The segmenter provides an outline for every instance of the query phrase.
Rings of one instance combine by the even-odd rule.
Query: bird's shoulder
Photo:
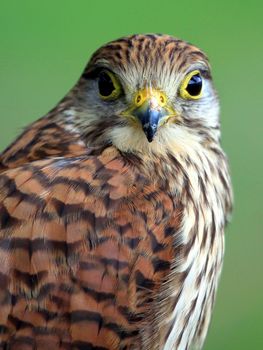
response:
[[[17,168],[27,163],[31,163],[38,160],[57,157],[72,157],[84,154],[87,150],[87,148],[80,138],[78,133],[71,128],[67,126],[65,122],[61,122],[58,120],[59,114],[56,108],[54,111],[46,116],[41,118],[30,125],[0,154],[0,173],[12,168]]]

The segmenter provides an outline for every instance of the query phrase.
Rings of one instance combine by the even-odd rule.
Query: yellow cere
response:
[[[157,102],[160,107],[164,107],[165,106],[167,102],[167,98],[165,94],[160,91],[155,89],[145,88],[145,89],[138,91],[135,96],[134,101],[134,105],[137,107],[141,106],[145,101],[151,99],[151,98],[155,98]]]
[[[199,70],[195,70],[191,72],[185,77],[185,78],[182,83],[179,92],[180,90],[180,96],[185,99],[199,99],[201,97],[202,93],[202,88],[199,94],[195,96],[193,96],[186,90],[189,83],[189,82],[194,75],[200,74],[200,72]]]
[[[172,105],[170,105],[167,97],[165,93],[157,89],[147,87],[136,92],[134,96],[130,107],[126,110],[120,114],[132,120],[137,124],[139,119],[133,115],[134,111],[143,108],[147,108],[147,106],[152,106],[150,107],[158,110],[162,109],[165,114],[160,121],[160,125],[167,123],[170,119],[174,119],[177,114]]]

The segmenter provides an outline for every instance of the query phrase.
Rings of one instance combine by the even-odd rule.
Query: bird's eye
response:
[[[195,70],[188,74],[184,80],[180,88],[180,96],[185,99],[198,99],[201,97],[202,89],[202,78],[199,71]]]
[[[104,100],[114,100],[118,98],[121,92],[121,86],[114,74],[108,71],[102,71],[99,73],[98,80],[98,85],[99,93],[100,97]]]

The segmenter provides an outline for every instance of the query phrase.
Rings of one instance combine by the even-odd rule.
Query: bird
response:
[[[219,99],[212,80],[210,63],[205,53],[190,43],[166,34],[137,34],[120,38],[104,45],[93,54],[76,84],[50,112],[27,127],[22,133],[0,156],[0,349],[21,350],[35,349],[124,350],[177,350],[202,349],[209,326],[224,257],[224,232],[232,211],[233,196],[228,160],[221,146],[220,116]]]

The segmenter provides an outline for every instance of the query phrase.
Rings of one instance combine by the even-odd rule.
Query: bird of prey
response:
[[[167,35],[147,34],[129,36],[106,44],[93,55],[76,85],[52,111],[28,127],[0,156],[0,349],[19,350],[65,349],[94,350],[175,350],[201,349],[205,339],[213,307],[224,254],[224,230],[232,205],[232,193],[227,161],[220,144],[219,101],[212,82],[210,67],[206,55],[195,46]]]

